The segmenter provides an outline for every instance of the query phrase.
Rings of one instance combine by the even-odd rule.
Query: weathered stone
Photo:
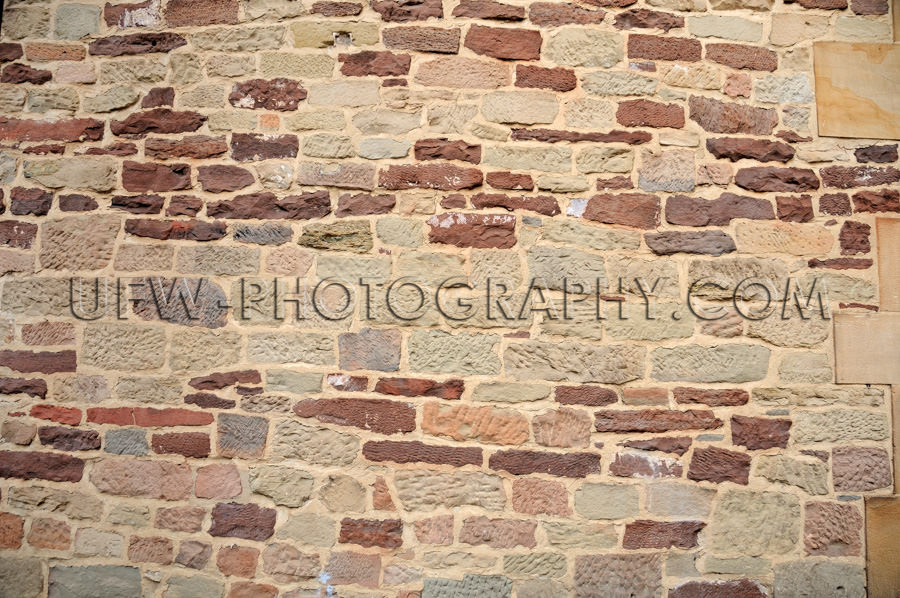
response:
[[[456,595],[461,596],[477,595],[486,598],[504,598],[509,596],[512,589],[512,581],[505,577],[497,575],[490,576],[486,575],[465,574],[461,580],[441,578],[425,578],[422,598],[437,598]]]
[[[284,458],[297,458],[314,463],[327,464],[347,464],[354,460],[359,450],[359,440],[354,436],[337,432],[330,429],[307,425],[294,421],[285,421],[277,426],[273,450],[275,455]]]
[[[234,537],[259,541],[266,540],[274,534],[275,516],[275,509],[261,508],[255,504],[219,503],[212,510],[212,522],[208,533],[212,536]]]
[[[506,497],[500,477],[476,472],[466,472],[458,471],[446,473],[438,473],[422,470],[399,470],[395,475],[395,485],[398,498],[405,508],[413,510],[433,510],[439,507],[456,507],[466,505],[478,506],[490,510],[502,510],[506,502]]]
[[[890,467],[890,457],[885,449],[877,448],[849,447],[835,447],[832,451],[832,464],[834,488],[836,492],[864,492],[889,487],[892,481]]]
[[[638,495],[637,486],[631,485],[592,483],[585,483],[574,495],[575,511],[587,519],[622,519],[636,516],[638,512]]]
[[[255,79],[239,83],[235,83],[228,97],[229,102],[236,107],[254,109],[261,109],[281,111],[291,111],[296,110],[300,101],[307,98],[307,93],[296,81],[284,78],[276,78],[271,80],[261,79]]]
[[[145,461],[110,459],[103,459],[94,464],[90,477],[91,482],[102,492],[120,496],[139,496],[167,500],[184,500],[190,493],[193,481],[190,467],[185,464],[178,464],[162,461]]]
[[[588,555],[576,557],[574,574],[575,586],[575,597],[580,598],[599,598],[603,596],[613,595],[617,592],[624,592],[632,598],[653,598],[662,591],[662,564],[660,556],[656,554],[624,555],[607,554],[605,555]]]
[[[857,410],[836,409],[826,412],[798,412],[794,419],[795,423],[792,434],[793,440],[798,443],[806,443],[827,441],[838,442],[854,440],[882,440],[888,436],[888,423],[882,414]]]
[[[801,529],[801,515],[799,502],[795,496],[781,493],[744,490],[728,490],[721,497],[713,513],[711,522],[706,531],[712,550],[754,556],[778,554],[785,554],[793,550],[799,540]]]
[[[348,221],[344,220],[330,224],[313,224],[305,226],[298,241],[300,245],[319,249],[340,250],[358,253],[367,253],[372,247],[372,235],[369,221]]]
[[[619,34],[597,31],[584,27],[566,27],[558,30],[547,42],[544,57],[559,65],[578,67],[612,67],[622,59],[624,54],[622,38]]]
[[[306,472],[290,467],[271,465],[263,465],[251,468],[249,479],[251,492],[270,497],[276,504],[291,507],[301,507],[306,503],[312,494],[314,486],[314,478]]]
[[[778,121],[777,111],[771,109],[758,108],[739,104],[724,102],[700,96],[691,96],[689,100],[690,118],[696,122],[705,130],[714,133],[762,135],[770,135]]]
[[[141,574],[139,569],[135,567],[104,565],[82,566],[65,566],[55,565],[50,568],[48,584],[48,596],[52,598],[86,598],[90,597],[101,598],[113,598],[126,595],[139,595],[141,591]]]
[[[866,594],[866,579],[864,569],[860,566],[833,560],[823,561],[792,561],[776,564],[774,576],[774,590],[780,597],[797,598],[810,595],[823,596],[841,596],[847,598],[863,598]]]
[[[143,54],[157,52],[169,52],[187,44],[186,40],[180,35],[169,32],[154,33],[145,32],[121,36],[113,36],[97,39],[89,44],[89,51],[92,55],[115,56]]]
[[[781,455],[762,455],[758,459],[754,474],[768,480],[798,487],[813,495],[822,495],[828,493],[827,477],[828,473],[828,466],[815,458],[805,459],[794,459]]]
[[[113,190],[116,184],[116,165],[107,158],[92,158],[70,157],[63,161],[51,160],[36,162],[26,162],[23,171],[26,178],[35,180],[45,186],[55,189],[65,187],[69,189],[87,189],[96,191],[107,192]]]
[[[809,502],[805,506],[804,543],[807,554],[812,555],[837,556],[858,556],[861,551],[861,541],[860,537],[863,524],[862,517],[856,505],[825,502]]]
[[[654,350],[651,355],[654,379],[666,381],[677,380],[704,382],[744,382],[763,379],[767,373],[770,350],[760,346],[738,345],[720,345],[715,347],[695,347],[661,348]],[[736,367],[735,363],[741,363],[740,367]]]

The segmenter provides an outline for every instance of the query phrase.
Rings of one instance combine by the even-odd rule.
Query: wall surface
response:
[[[148,0],[139,4],[7,0],[0,43],[0,339],[0,596],[105,597],[645,597],[865,596],[863,497],[891,494],[890,401],[884,387],[834,384],[831,322],[813,302],[802,319],[791,289],[826,289],[828,313],[878,309],[873,220],[900,215],[896,141],[821,138],[817,135],[811,45],[814,40],[891,41],[891,16],[884,0],[586,0],[582,3],[461,1]],[[732,303],[733,291],[749,276],[752,301]],[[448,279],[472,281],[472,289],[440,287]]]

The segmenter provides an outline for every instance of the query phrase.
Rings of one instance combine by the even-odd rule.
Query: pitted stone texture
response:
[[[889,437],[889,424],[885,414],[859,410],[834,409],[829,411],[819,412],[801,411],[794,414],[793,440],[798,443],[829,442],[842,442],[858,440],[882,440]]]
[[[527,124],[552,123],[558,112],[558,103],[555,95],[548,92],[538,92],[518,91],[514,92],[498,91],[483,96],[481,112],[486,120],[499,123],[514,123]]]
[[[763,455],[758,457],[755,475],[763,477],[771,481],[798,487],[812,495],[822,495],[828,493],[827,477],[828,471],[827,465],[815,459],[797,459],[781,455]]]
[[[560,29],[546,41],[544,53],[544,57],[557,64],[561,65],[579,67],[612,67],[622,59],[624,55],[623,38],[617,33],[602,32],[580,27],[566,27]]]
[[[128,324],[113,324],[92,324],[85,329],[80,361],[87,365],[103,368],[128,371],[154,369],[162,367],[165,356],[165,331],[160,328]]]
[[[560,343],[552,343],[540,341],[527,341],[523,343],[510,344],[505,351],[504,360],[507,374],[518,379],[560,380],[580,382],[597,382],[619,384],[639,378],[643,367],[645,353],[642,348],[622,345],[592,346],[565,341]]]
[[[849,447],[835,447],[832,452],[832,466],[835,491],[840,492],[865,492],[887,487],[891,485],[890,457],[885,449],[877,448]]]
[[[640,188],[649,191],[692,191],[695,186],[695,171],[694,152],[687,150],[668,150],[655,155],[647,151],[642,152],[641,165],[638,171]]]
[[[424,588],[421,595],[422,598],[453,598],[467,596],[479,596],[485,598],[510,598],[512,589],[512,581],[505,577],[497,575],[487,575],[465,574],[461,580],[442,578],[425,578],[424,583]]]
[[[84,567],[55,565],[50,568],[49,581],[48,585],[50,598],[115,598],[132,595],[136,596],[141,594],[141,571],[135,567],[104,565],[82,566]]]
[[[37,558],[24,558],[4,557],[0,562],[0,581],[5,591],[9,593],[10,598],[14,596],[18,598],[37,598],[42,595],[43,585],[43,573],[41,560]]]
[[[861,532],[863,524],[863,520],[859,510],[855,505],[826,502],[810,502],[805,505],[806,515],[804,533],[804,542],[807,554],[812,555],[835,556],[858,556],[861,551]]]
[[[737,383],[761,380],[766,376],[770,354],[770,350],[762,346],[730,344],[711,347],[688,346],[675,348],[660,348],[653,351],[651,355],[654,379],[665,381],[724,382],[733,382]]]
[[[777,564],[775,568],[774,581],[774,592],[780,598],[804,598],[814,596],[845,598],[864,598],[866,594],[865,586],[866,582],[865,571],[861,566],[832,560],[826,561],[793,561]]]
[[[395,486],[400,503],[408,510],[430,511],[440,507],[458,507],[468,505],[479,507],[493,511],[502,510],[507,503],[501,477],[475,472],[455,472],[439,473],[423,470],[399,470],[395,475]]]
[[[592,483],[586,483],[575,492],[575,512],[588,519],[622,519],[634,517],[638,514],[638,486],[622,484]]]
[[[799,502],[794,495],[772,492],[761,492],[746,490],[727,490],[722,495],[712,515],[710,524],[704,533],[711,549],[724,554],[736,553],[751,556],[756,556],[787,553],[794,549],[800,538],[802,520]]]
[[[301,459],[311,463],[336,465],[347,464],[354,460],[359,452],[360,442],[356,436],[339,432],[329,429],[288,420],[281,423],[276,426],[272,449],[274,456],[287,459]]]
[[[409,342],[410,367],[412,371],[442,373],[487,374],[497,374],[500,370],[500,360],[494,348],[499,342],[499,337],[494,335],[482,335],[463,333],[454,335],[439,331],[414,331],[410,337]]]
[[[662,565],[660,556],[655,554],[611,555],[588,555],[575,557],[574,579],[575,583],[575,597],[580,598],[604,598],[621,595],[633,598],[656,598],[662,590]]]
[[[122,222],[115,216],[71,216],[57,220],[46,222],[42,228],[40,260],[42,267],[51,270],[100,270],[111,262],[115,240]]]
[[[290,467],[261,465],[251,469],[249,478],[251,491],[255,493],[270,497],[276,504],[291,507],[302,507],[312,494],[314,485],[314,478],[307,472]]]

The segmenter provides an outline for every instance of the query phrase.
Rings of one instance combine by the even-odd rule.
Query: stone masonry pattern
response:
[[[148,0],[137,2],[7,0],[3,11],[0,74],[0,598],[270,598],[865,597],[863,497],[891,494],[889,398],[884,387],[834,384],[831,321],[799,308],[784,281],[827,288],[826,312],[878,310],[874,218],[900,216],[900,173],[896,141],[820,138],[817,133],[811,44],[818,40],[891,41],[888,0],[504,0]],[[770,302],[781,317],[742,318],[728,290],[752,275],[778,283]],[[685,298],[694,280],[725,281],[694,293],[694,304],[719,315],[709,321],[690,316]],[[452,317],[466,301],[481,308],[469,319]],[[451,290],[435,303],[442,280],[470,281]],[[387,284],[402,279],[422,286],[399,286],[386,307]],[[559,316],[564,303],[581,319]]]

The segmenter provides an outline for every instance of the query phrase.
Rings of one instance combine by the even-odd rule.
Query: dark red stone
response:
[[[161,196],[153,194],[146,194],[135,196],[113,196],[111,203],[111,207],[125,210],[134,214],[158,214],[162,209],[164,198]]]
[[[312,4],[311,12],[314,14],[320,14],[329,17],[355,16],[361,13],[363,8],[361,4],[350,2],[319,1]]]
[[[541,27],[558,27],[563,25],[572,24],[584,25],[601,23],[606,15],[604,11],[585,8],[574,4],[561,2],[536,2],[529,5],[529,20],[534,24]],[[633,4],[635,0],[625,0],[626,4]],[[601,5],[600,3],[592,2],[592,4]]]
[[[791,222],[809,222],[813,220],[814,216],[812,202],[812,197],[809,195],[802,195],[798,196],[780,196],[776,197],[777,214],[779,220]]]
[[[240,538],[255,541],[264,541],[273,535],[276,518],[276,510],[269,508],[264,508],[254,504],[219,503],[212,510],[212,523],[208,533],[212,536]]]
[[[133,219],[127,219],[125,225],[125,229],[127,233],[142,237],[166,240],[211,241],[222,238],[227,234],[227,228],[224,223],[217,221],[213,222],[197,221],[167,220]]]
[[[599,474],[601,470],[601,455],[593,453],[556,453],[522,450],[506,450],[496,452],[489,457],[489,469],[506,471],[515,475],[523,475],[538,473],[574,478],[583,478],[591,474]]]
[[[660,210],[660,199],[654,195],[639,193],[623,193],[621,194],[603,194],[594,196],[589,200],[583,215],[584,219],[600,222],[606,224],[615,224],[642,229],[654,229],[659,226]]]
[[[759,582],[747,579],[738,580],[696,581],[686,582],[676,586],[668,592],[668,598],[766,598],[770,595]]]
[[[178,454],[186,457],[197,458],[204,458],[209,456],[210,452],[210,438],[208,434],[197,432],[187,432],[183,433],[175,433],[153,434],[151,440],[151,446],[154,452],[158,454]]]
[[[898,161],[898,144],[891,145],[874,145],[861,148],[855,150],[855,156],[858,162],[863,163],[886,163]]]
[[[515,231],[516,217],[507,215],[487,214],[473,214],[453,212],[447,212],[430,218],[427,222],[430,228],[429,235],[429,242],[453,245],[460,247],[489,248],[505,249],[514,246],[516,242]]]
[[[232,200],[207,203],[207,215],[214,218],[219,217],[229,219],[303,219],[320,218],[332,212],[329,193],[323,190],[306,193],[296,196],[286,197],[280,200],[272,193],[260,193],[238,196]]]
[[[697,521],[686,521],[666,522],[647,520],[637,520],[626,525],[623,540],[623,549],[663,549],[674,548],[687,549],[697,546],[698,542],[697,534],[707,525],[703,522]]]
[[[762,199],[736,195],[731,193],[723,193],[718,199],[708,200],[680,195],[673,196],[668,199],[666,205],[666,221],[672,224],[688,226],[727,226],[731,220],[736,218],[757,219],[775,219],[775,214],[772,206],[769,201]]]
[[[845,189],[855,187],[871,187],[895,183],[900,180],[900,170],[893,167],[854,166],[850,167],[840,166],[831,166],[820,169],[820,174],[825,187],[840,188]]]
[[[0,63],[12,61],[21,58],[23,55],[23,49],[20,43],[0,43]]]
[[[483,460],[481,447],[456,447],[432,445],[427,445],[419,441],[368,441],[363,446],[363,456],[370,461],[381,462],[387,461],[397,463],[425,463],[437,465],[445,464],[457,467],[465,465],[481,465]]]
[[[482,185],[482,172],[475,168],[465,168],[446,163],[436,163],[434,164],[411,164],[391,165],[379,171],[379,186],[393,190],[420,188],[444,190],[459,190],[473,188]]]
[[[272,110],[279,111],[292,111],[297,109],[300,101],[304,100],[307,96],[307,91],[301,87],[299,82],[284,78],[277,78],[272,80],[258,79],[235,83],[228,99],[232,106],[243,108]]]
[[[564,141],[573,142],[620,143],[626,143],[632,145],[640,145],[653,139],[650,133],[639,131],[613,131],[606,133],[565,131],[535,128],[537,129],[513,129],[512,140],[532,140],[553,143]]]
[[[424,396],[455,400],[460,398],[464,390],[464,381],[457,379],[452,379],[441,382],[427,379],[407,378],[381,378],[376,384],[374,392],[390,395],[411,397],[418,396]]]
[[[457,17],[463,17],[489,20],[512,21],[520,21],[524,19],[525,15],[525,9],[521,6],[516,6],[499,2],[492,0],[463,0],[453,9],[452,16]]]
[[[62,119],[54,121],[46,121],[31,119],[17,119],[0,116],[0,139],[4,140],[27,141],[45,141],[49,140],[73,142],[86,141],[97,141],[102,139],[105,125],[102,121],[91,119]]]
[[[408,74],[412,58],[407,54],[398,54],[388,51],[363,51],[352,54],[338,54],[338,60],[342,63],[341,73],[347,76],[365,76],[372,75],[382,77],[402,76]]]
[[[662,437],[643,440],[626,441],[620,444],[625,447],[651,451],[657,451],[676,454],[680,456],[687,452],[690,448],[692,441],[692,437]]]
[[[530,211],[553,217],[561,212],[557,201],[554,197],[546,195],[536,196],[516,196],[494,193],[476,193],[471,199],[473,207],[478,209],[500,207],[509,211],[518,210]]]
[[[839,234],[839,241],[842,255],[848,255],[865,254],[871,252],[870,236],[872,227],[868,224],[854,221],[845,221]]]
[[[533,178],[528,174],[497,171],[498,172],[490,172],[485,175],[485,182],[492,187],[497,188],[511,190],[532,190],[534,187]],[[461,206],[444,206],[447,207],[465,207],[465,200]]]
[[[30,479],[39,479],[62,482],[79,482],[82,478],[84,467],[84,461],[66,454],[42,452],[10,451],[0,451],[0,477],[7,478]]]
[[[116,56],[145,54],[149,53],[168,52],[187,44],[185,38],[180,35],[169,32],[143,32],[134,34],[101,38],[90,43],[88,47],[90,55]]]
[[[154,88],[149,91],[142,100],[141,107],[144,108],[150,108],[174,105],[174,98],[175,92],[173,87],[164,87],[162,88]]]
[[[25,394],[43,399],[46,398],[47,390],[47,385],[46,381],[38,379],[10,378],[0,378],[0,394],[6,395],[17,394]]]
[[[691,96],[689,100],[690,118],[696,122],[707,132],[727,134],[770,135],[778,122],[778,115],[775,109],[759,108],[747,105],[729,102],[724,102],[702,96]]]
[[[10,197],[10,212],[15,215],[26,215],[43,216],[47,214],[52,206],[53,194],[38,188],[31,188],[15,187],[11,190]]]
[[[751,458],[747,454],[714,447],[695,448],[688,472],[688,478],[697,481],[707,481],[719,483],[728,481],[743,485],[748,485]]]
[[[877,213],[880,212],[900,212],[900,192],[892,189],[884,189],[879,191],[861,191],[853,195],[853,201],[854,211],[859,212]]]
[[[339,197],[338,203],[338,207],[334,214],[338,217],[342,217],[385,214],[391,212],[395,206],[396,200],[394,195],[374,195],[366,193],[360,193],[356,194],[344,194]]]
[[[191,185],[191,173],[189,164],[181,163],[141,163],[127,160],[123,162],[122,179],[122,184],[125,190],[132,192],[142,192],[153,191],[157,192],[189,189]]]
[[[596,386],[558,386],[555,390],[555,401],[562,404],[573,405],[603,406],[618,402],[618,393],[613,389]]]
[[[281,135],[270,135],[233,133],[231,142],[232,156],[236,161],[244,161],[289,158],[296,158],[299,148],[299,141],[296,135],[285,134]]]
[[[733,68],[764,71],[775,71],[778,64],[777,54],[773,51],[765,48],[731,43],[720,43],[718,44],[708,44],[706,48],[706,58],[713,61]]]
[[[564,92],[573,90],[577,85],[577,77],[572,69],[560,67],[550,68],[533,65],[517,64],[515,86],[522,88],[538,88]]]
[[[678,430],[700,430],[715,429],[721,427],[724,423],[716,417],[711,410],[688,410],[684,411],[660,409],[646,409],[644,410],[607,410],[595,412],[595,430],[602,432],[664,432]]]
[[[741,389],[706,389],[682,387],[676,387],[673,391],[673,395],[677,403],[682,404],[703,404],[711,407],[738,406],[747,404],[750,397],[748,391]]]
[[[255,183],[255,179],[250,171],[240,167],[229,165],[215,164],[217,165],[200,166],[197,170],[197,180],[201,185],[204,191],[215,193],[229,192],[242,189]]]
[[[195,112],[185,111],[174,111],[167,108],[156,108],[131,114],[123,121],[110,121],[110,129],[114,135],[140,137],[150,133],[170,134],[196,131],[207,120],[206,116]]]
[[[624,126],[632,126],[661,128],[665,127],[674,128],[681,128],[685,125],[684,110],[679,104],[665,104],[644,99],[621,101],[616,114],[617,122]]]
[[[433,17],[441,19],[443,15],[442,0],[371,0],[371,8],[379,13],[385,22],[400,22],[423,21]]]
[[[202,159],[220,156],[229,151],[224,137],[214,137],[202,135],[188,136],[179,139],[157,138],[148,138],[145,142],[145,156],[160,159],[167,159],[183,157]]]
[[[733,415],[731,421],[732,444],[743,446],[751,450],[758,450],[772,448],[786,448],[790,436],[791,420],[787,419],[762,418]]]
[[[446,138],[421,139],[416,142],[414,148],[414,155],[417,160],[458,160],[478,164],[481,160],[481,146],[468,143],[462,140],[450,141]]]
[[[401,547],[403,526],[399,519],[383,520],[360,519],[344,518],[341,523],[339,542],[344,543],[356,544],[367,548],[376,547],[391,549]]]
[[[76,353],[72,350],[53,352],[42,352],[7,350],[1,350],[0,355],[0,366],[7,367],[16,371],[27,373],[38,372],[49,374],[61,372],[76,372]]]
[[[697,62],[701,59],[702,47],[701,42],[695,39],[679,37],[667,37],[639,34],[629,34],[628,39],[627,50],[629,59],[636,58],[642,58],[652,60]]]
[[[305,418],[313,417],[325,423],[356,427],[382,434],[391,434],[414,431],[416,427],[416,409],[409,403],[380,399],[336,398],[332,399],[308,399],[295,404],[293,410],[296,415]]]
[[[742,188],[758,192],[799,192],[819,189],[820,183],[813,170],[800,168],[756,167],[739,169],[735,176],[735,183]]]
[[[684,27],[684,18],[673,14],[645,9],[632,9],[618,14],[614,22],[614,26],[618,29],[633,29],[637,28],[656,29],[660,29],[666,32],[670,31],[671,29]]]
[[[469,29],[465,39],[464,45],[475,53],[503,60],[539,60],[542,41],[541,33],[535,30],[491,27],[472,24]]]
[[[101,444],[99,433],[94,430],[81,430],[60,426],[40,427],[38,433],[41,444],[52,446],[54,449],[66,451],[95,450],[100,448]]]
[[[0,75],[0,83],[6,83],[17,84],[28,83],[38,85],[42,85],[52,79],[52,74],[49,70],[34,69],[33,67],[19,63],[13,63],[3,68],[2,75]]]
[[[706,148],[716,157],[722,159],[728,159],[735,162],[741,159],[751,159],[763,162],[773,161],[786,162],[793,158],[795,152],[791,146],[782,142],[748,138],[712,138],[706,140]]]

